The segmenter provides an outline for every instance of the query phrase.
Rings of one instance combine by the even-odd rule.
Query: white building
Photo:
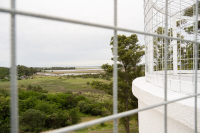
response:
[[[188,96],[195,94],[195,54],[193,54],[197,49],[193,43],[189,42],[181,42],[176,40],[168,39],[167,52],[167,96],[165,97],[165,93],[164,80],[165,71],[164,67],[165,63],[164,53],[165,40],[160,37],[145,36],[145,49],[146,53],[145,58],[145,77],[138,78],[133,81],[132,90],[133,93],[138,99],[139,108],[142,108],[161,103],[165,101],[165,98],[169,101]],[[192,26],[195,27],[195,22],[196,16],[193,10],[195,5],[193,4],[197,1],[191,0],[168,0],[168,15],[165,13],[165,0],[144,0],[144,13],[145,17],[144,21],[145,25],[145,32],[153,33],[163,35],[165,34],[165,29],[168,29],[168,36],[174,37],[178,37],[182,36],[182,40],[183,39],[194,41],[199,41],[195,33],[195,29],[194,27],[192,35],[187,33],[187,28]],[[197,110],[197,114],[195,116],[195,98],[194,97],[180,101],[177,101],[167,105],[167,131],[170,133],[191,133],[195,132],[195,118],[197,118],[197,127],[199,133],[200,131],[200,97],[197,97],[197,102],[196,106]],[[139,133],[163,133],[165,129],[164,105],[145,111],[139,112]],[[200,68],[197,67],[197,93],[200,93]],[[165,28],[165,15],[168,16],[168,28]],[[199,60],[199,54],[196,58]]]

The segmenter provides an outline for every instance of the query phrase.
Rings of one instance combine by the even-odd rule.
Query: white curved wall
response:
[[[185,100],[173,103],[168,105],[168,132],[171,133],[193,133],[194,131],[194,98],[190,98]],[[138,98],[139,108],[141,108],[160,103],[164,101],[164,91],[162,88],[155,86],[152,84],[146,81],[144,77],[142,77],[134,80],[132,86],[132,91],[134,95]],[[160,133],[164,132],[164,108],[163,106],[142,112],[139,112],[139,132],[142,133]],[[187,96],[186,94],[183,94],[169,90],[168,91],[168,100],[171,100]],[[200,98],[198,98],[198,123],[200,123]],[[198,130],[200,133],[200,124],[198,124]]]

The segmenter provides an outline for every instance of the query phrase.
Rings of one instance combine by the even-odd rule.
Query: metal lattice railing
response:
[[[195,36],[195,41],[168,36],[167,33],[164,35],[155,34],[153,33],[134,30],[117,27],[117,0],[114,0],[114,26],[111,26],[87,22],[58,17],[32,13],[23,11],[15,10],[15,0],[11,0],[11,9],[0,8],[0,12],[9,13],[11,16],[11,71],[10,75],[11,79],[10,85],[11,83],[11,121],[10,119],[11,125],[11,133],[17,133],[19,129],[18,130],[19,125],[18,118],[18,97],[17,80],[16,57],[16,29],[15,16],[18,15],[28,16],[45,19],[49,20],[60,21],[64,22],[77,24],[90,26],[114,30],[114,62],[113,95],[113,115],[102,118],[95,120],[79,124],[63,128],[52,131],[49,132],[54,133],[62,133],[76,130],[88,127],[97,124],[111,120],[113,120],[114,124],[113,132],[116,133],[118,132],[118,128],[117,119],[123,117],[138,113],[139,112],[147,110],[164,105],[165,109],[164,111],[165,117],[164,121],[165,133],[167,133],[167,105],[171,103],[190,98],[195,97],[195,104],[194,108],[195,112],[194,115],[195,121],[195,133],[197,133],[197,98],[200,94],[197,94],[197,49],[195,52],[195,93],[192,95],[174,100],[168,101],[167,98],[167,59],[167,52],[165,52],[165,64],[164,69],[165,67],[164,80],[164,90],[165,101],[161,103],[143,108],[136,109],[120,113],[117,112],[118,108],[117,101],[117,89],[118,91],[117,83],[118,79],[117,78],[117,41],[117,31],[127,31],[125,32],[140,34],[152,37],[156,37],[165,38],[165,40],[175,40],[184,42],[188,42],[196,44],[195,46],[197,47],[199,43],[197,41],[197,36]],[[165,0],[165,27],[168,27],[168,0]],[[198,23],[198,15],[196,15],[195,23],[196,31],[197,33]],[[198,0],[196,0],[196,9],[198,9]],[[165,44],[165,51],[167,48],[167,44]],[[196,14],[198,14],[198,10],[196,10]]]

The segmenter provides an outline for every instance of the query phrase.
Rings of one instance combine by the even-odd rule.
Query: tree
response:
[[[177,27],[181,27],[179,26],[184,25],[183,27],[184,27],[185,32],[187,32],[189,34],[194,34],[194,30],[193,25],[189,24],[187,20],[181,20],[177,21]],[[187,8],[183,11],[183,16],[187,16],[192,17],[193,16],[196,9],[196,4],[193,4],[193,5]],[[200,21],[198,21],[198,35],[200,35]],[[199,9],[198,10],[198,14],[200,14],[200,2],[198,2]]]
[[[136,34],[132,34],[131,36],[119,35],[118,36],[118,62],[122,65],[118,65],[118,75],[118,97],[120,104],[119,112],[128,111],[129,109],[133,109],[138,107],[138,103],[137,99],[132,93],[132,81],[136,78],[142,76],[142,65],[138,65],[141,61],[141,59],[145,53],[143,49],[144,49],[144,46],[142,46],[139,44],[138,43],[138,38]],[[125,117],[127,118],[121,118],[120,121],[124,126],[126,130],[127,133],[129,133],[130,132],[129,127],[130,116]],[[112,47],[111,49],[114,56],[114,37],[112,37],[111,40],[110,44]]]

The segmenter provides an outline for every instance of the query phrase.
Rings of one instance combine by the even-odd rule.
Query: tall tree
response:
[[[142,66],[138,66],[138,65],[141,61],[141,59],[145,53],[143,49],[144,49],[144,46],[141,46],[138,42],[138,38],[136,34],[132,34],[131,36],[119,35],[118,36],[118,61],[121,65],[121,67],[118,71],[118,95],[119,101],[122,106],[119,109],[120,112],[129,110],[130,109],[137,108],[137,99],[132,93],[132,81],[136,78],[140,76],[142,76]],[[120,120],[122,124],[123,124],[125,128],[127,133],[130,133],[129,125],[130,117],[128,116],[125,118],[121,118]],[[114,56],[114,39],[112,36],[110,44],[112,47],[111,49]]]

